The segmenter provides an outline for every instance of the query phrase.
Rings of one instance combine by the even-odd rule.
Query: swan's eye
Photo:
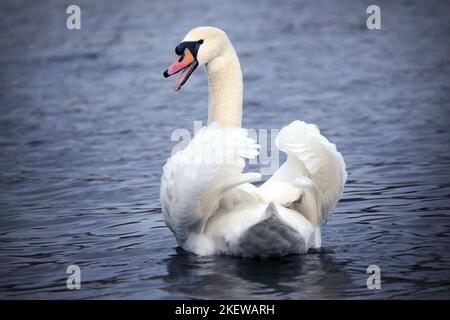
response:
[[[199,39],[201,40],[198,40],[198,44],[203,44],[204,40],[203,39]]]

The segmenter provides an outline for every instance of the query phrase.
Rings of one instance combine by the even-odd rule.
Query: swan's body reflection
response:
[[[275,298],[294,299],[339,298],[343,288],[351,281],[350,276],[344,271],[343,266],[333,262],[325,251],[316,254],[294,255],[273,259],[244,259],[225,256],[213,256],[203,257],[188,253],[177,247],[177,253],[166,260],[168,273],[163,279],[167,284],[166,290],[174,296],[180,295],[191,298],[226,299],[271,299]]]

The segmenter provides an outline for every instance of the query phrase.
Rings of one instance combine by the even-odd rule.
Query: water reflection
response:
[[[166,290],[175,294],[180,293],[192,298],[205,298],[222,299],[226,298],[243,299],[261,299],[284,298],[300,299],[331,298],[341,297],[342,288],[348,286],[351,282],[351,278],[341,265],[332,260],[326,252],[301,255],[293,255],[280,258],[262,259],[247,258],[243,259],[225,256],[211,257],[200,257],[186,252],[181,249],[177,249],[177,253],[164,261],[167,266],[167,275],[162,278],[167,285]]]

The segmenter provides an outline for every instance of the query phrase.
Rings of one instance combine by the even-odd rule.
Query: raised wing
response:
[[[334,209],[342,193],[347,177],[347,173],[345,169],[345,163],[341,154],[336,150],[336,146],[328,141],[325,137],[321,135],[319,129],[314,125],[299,121],[295,121],[282,129],[276,139],[275,143],[277,147],[288,155],[287,161],[279,168],[271,178],[259,188],[260,195],[267,201],[273,201],[298,211],[310,220],[313,224],[317,226],[326,221]]]
[[[248,135],[247,130],[240,128],[221,128],[219,124],[213,123],[207,127],[203,127],[195,136],[186,148],[169,158],[163,169],[163,173],[161,181],[160,198],[165,222],[174,233],[181,246],[191,233],[199,233],[203,231],[208,220],[215,212],[224,193],[241,184],[259,179],[261,174],[253,173],[242,173],[245,163],[245,158],[255,158],[258,154],[258,145]]]

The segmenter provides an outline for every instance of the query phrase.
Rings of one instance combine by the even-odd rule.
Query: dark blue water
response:
[[[0,298],[137,298],[141,299],[210,298],[316,299],[321,298],[450,298],[450,125],[450,3],[443,1],[378,1],[382,12],[382,30],[370,31],[365,27],[366,9],[372,1],[197,1],[181,5],[179,1],[76,1],[82,11],[82,30],[69,32],[65,26],[67,3],[59,1],[2,1],[0,5],[0,286]],[[173,79],[164,80],[161,73],[174,58],[173,48],[192,27],[211,24],[227,31],[240,57],[245,83],[244,126],[252,128],[279,128],[297,119],[317,124],[329,139],[335,142],[347,161],[349,176],[343,198],[323,231],[324,252],[271,260],[238,259],[227,257],[200,257],[180,251],[162,219],[159,200],[159,181],[163,164],[173,146],[170,137],[175,128],[193,129],[193,120],[206,120],[207,100],[206,71],[199,67],[179,94],[172,93]],[[66,266],[76,263],[81,269],[81,290],[66,289]],[[366,289],[366,269],[371,263],[381,267],[381,290]]]

